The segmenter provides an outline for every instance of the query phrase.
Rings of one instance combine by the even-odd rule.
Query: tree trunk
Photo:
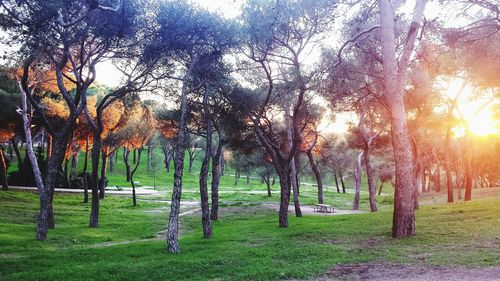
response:
[[[212,159],[212,171],[211,194],[211,212],[210,216],[211,220],[218,220],[218,207],[219,195],[218,191],[221,174],[221,162],[220,160],[222,156],[223,146],[223,140],[221,139],[221,135],[219,132],[219,139],[216,152]]]
[[[224,148],[221,152],[220,161],[220,175],[223,176],[224,176],[225,170],[225,165],[224,152]]]
[[[375,203],[376,186],[370,159],[370,148],[369,148],[365,151],[364,156],[364,163],[368,184],[369,198],[370,208],[371,212],[376,212],[377,210],[376,201]],[[370,143],[369,145],[371,145],[371,140]]]
[[[334,172],[333,174],[336,187],[337,191],[337,193],[340,193],[340,189],[338,181],[337,174]]]
[[[293,192],[293,198],[296,217],[302,217],[302,215],[300,207],[298,190],[297,175],[296,163],[295,159],[295,155],[291,160],[289,165],[290,169],[290,176],[291,184]],[[285,124],[287,136],[287,139],[289,147],[293,147],[292,130],[292,122],[289,110],[289,105],[285,105]],[[293,156],[294,151],[289,151]]]
[[[11,141],[12,146],[15,153],[18,165],[18,167],[21,167],[23,159],[22,160],[21,154],[19,149],[17,140],[14,138],[12,138]]]
[[[436,169],[435,186],[435,191],[439,193],[441,192],[441,181],[440,166],[438,162]]]
[[[323,204],[324,202],[324,197],[323,190],[322,179],[321,174],[314,160],[311,150],[308,150],[306,154],[307,154],[308,159],[316,179],[317,184],[318,188],[318,202],[319,204]],[[338,186],[337,184],[337,188],[338,190]]]
[[[64,177],[64,185],[66,188],[68,187],[69,179],[68,180],[69,176],[69,169],[68,167],[69,163],[69,159],[64,159],[64,167],[63,171]]]
[[[137,159],[136,160],[137,156],[136,154],[137,154],[136,149],[135,148],[133,151],[133,163],[135,166]]]
[[[7,144],[8,144],[7,150],[9,155],[9,161],[12,163],[14,159],[14,157],[13,153],[14,153],[12,144],[11,140],[8,140]]]
[[[468,127],[468,125],[466,130],[465,137],[465,142],[464,147],[465,151],[464,155],[465,175],[465,190],[464,201],[470,201],[472,198],[472,163],[471,159],[472,159],[469,144],[470,146],[470,141],[469,137],[470,133]]]
[[[140,164],[141,155],[142,153],[143,147],[141,146],[138,150],[136,162],[134,169],[131,172],[130,176],[130,180],[132,187],[133,207],[137,206],[136,190],[135,183],[133,177],[138,168]]]
[[[116,159],[115,156],[116,152],[112,152],[109,156],[108,159],[109,157],[109,172],[114,172],[115,160]]]
[[[76,172],[79,158],[80,152],[79,148],[72,157],[71,165],[70,178],[70,179],[75,177]]]
[[[85,155],[84,160],[83,174],[84,176],[84,196],[83,203],[88,203],[88,186],[89,182],[88,171],[88,164],[89,144],[89,136],[87,136],[86,139]]]
[[[268,172],[265,176],[264,180],[266,184],[267,189],[267,193],[268,197],[271,197],[272,196],[271,192],[270,177]]]
[[[3,148],[4,147],[0,146],[0,182],[2,186],[2,190],[6,191],[8,190],[7,173],[7,167],[3,150]]]
[[[446,173],[447,195],[447,201],[448,203],[452,203],[454,202],[453,195],[453,188],[452,177],[450,155],[450,149],[451,129],[449,124],[446,129],[445,146],[445,163]]]
[[[180,253],[180,246],[178,242],[178,239],[180,202],[182,191],[182,180],[185,148],[187,119],[187,96],[189,91],[188,84],[188,79],[190,79],[191,73],[196,60],[192,60],[183,80],[183,83],[181,95],[181,107],[180,105],[181,114],[179,122],[178,139],[175,156],[174,165],[175,170],[174,175],[174,182],[172,194],[171,207],[166,237],[167,239],[167,250],[171,253]]]
[[[413,160],[412,150],[407,123],[407,119],[404,101],[405,86],[408,62],[414,47],[415,40],[422,20],[426,2],[425,0],[417,0],[412,21],[410,25],[404,47],[399,60],[396,57],[395,20],[396,19],[395,8],[389,0],[379,0],[380,20],[380,38],[382,54],[384,82],[385,91],[384,96],[389,108],[391,125],[391,131],[396,171],[396,177],[393,222],[392,236],[395,238],[402,238],[416,235],[413,195],[414,186],[413,177]]]
[[[191,173],[192,171],[192,169],[195,156],[195,153],[189,149],[188,150],[189,159],[188,172]]]
[[[153,148],[151,147],[151,143],[148,144],[147,157],[147,171],[150,172],[153,170],[152,163]]]
[[[346,193],[345,185],[343,177],[342,172],[339,172],[339,176],[341,183],[342,189],[342,193],[346,194],[344,193]]]
[[[381,194],[384,183],[385,182],[381,180],[381,182],[378,193],[378,196],[382,195]]]
[[[364,152],[360,152],[357,158],[357,160],[354,169],[355,188],[355,192],[353,204],[353,210],[359,210],[360,191],[361,189],[361,168]]]
[[[130,182],[130,176],[131,170],[130,172],[129,158],[130,150],[128,148],[124,147],[123,157],[126,169],[126,178],[127,182]]]
[[[281,190],[280,191],[280,198],[279,221],[279,228],[288,228],[288,212],[290,197],[290,174],[289,169],[285,169],[282,171],[277,171],[278,173]]]
[[[208,179],[209,165],[211,156],[212,144],[212,126],[209,109],[208,103],[209,95],[209,91],[207,86],[205,86],[204,99],[203,97],[204,113],[204,121],[206,128],[206,139],[205,154],[203,159],[199,177],[200,199],[202,214],[202,220],[203,234],[204,238],[209,238],[212,236],[212,232],[210,216],[210,210],[208,200]]]
[[[103,149],[102,154],[102,161],[101,172],[99,182],[99,198],[102,199],[105,197],[106,178],[107,164],[107,160],[108,156],[106,152]]]
[[[427,180],[426,175],[426,171],[425,167],[424,167],[421,172],[419,176],[421,177],[422,187],[422,191],[423,193],[429,191],[431,191],[426,189]],[[430,181],[430,178],[429,179]]]
[[[42,179],[42,175],[40,170],[38,164],[35,153],[33,149],[32,138],[30,129],[31,123],[28,116],[28,109],[26,99],[26,94],[23,90],[21,86],[19,86],[20,91],[21,95],[21,107],[22,111],[23,127],[26,139],[26,150],[29,160],[31,163],[37,186],[40,200],[40,212],[38,216],[36,236],[37,240],[46,240],[47,236],[47,228],[48,224],[47,222],[49,214],[48,213],[50,201],[49,191],[46,188]]]
[[[91,209],[90,216],[89,227],[97,228],[99,224],[99,208],[100,210],[99,201],[99,174],[98,176],[101,149],[100,132],[94,132],[94,141],[91,154],[91,161],[92,165],[91,180],[90,182],[92,198],[91,203]]]

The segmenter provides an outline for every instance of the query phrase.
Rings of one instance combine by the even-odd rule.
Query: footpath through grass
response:
[[[290,278],[311,278],[338,264],[378,261],[432,265],[461,266],[483,266],[500,265],[500,203],[499,191],[495,196],[464,203],[422,206],[417,212],[417,237],[394,241],[390,236],[392,212],[387,210],[376,213],[336,216],[306,216],[302,218],[290,217],[290,228],[284,229],[277,228],[277,212],[256,205],[222,208],[220,221],[214,223],[214,238],[207,240],[202,238],[199,214],[182,217],[181,255],[171,255],[166,252],[166,243],[162,240],[151,240],[120,245],[100,247],[98,243],[137,240],[154,237],[165,228],[168,208],[161,204],[144,202],[137,208],[130,207],[130,199],[123,197],[108,197],[102,201],[101,228],[93,229],[87,228],[89,207],[80,203],[80,196],[70,195],[58,195],[55,200],[56,229],[50,231],[48,241],[40,242],[34,240],[36,210],[38,201],[36,194],[20,192],[0,192],[0,280],[203,280],[219,278],[226,280],[276,280]]]

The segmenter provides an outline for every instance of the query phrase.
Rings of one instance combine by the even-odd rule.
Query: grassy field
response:
[[[243,173],[236,186],[235,182],[234,171],[231,166],[226,165],[225,174],[221,179],[219,188],[221,201],[227,204],[258,202],[279,202],[279,184],[278,179],[271,189],[274,196],[268,197],[266,192],[267,188],[255,175],[250,175],[250,180],[247,184],[246,175]],[[153,170],[147,171],[146,150],[144,150],[141,159],[141,163],[134,177],[134,181],[139,181],[142,186],[154,186],[164,195],[164,199],[170,199],[173,182],[173,163],[171,163],[171,171],[167,173],[163,163],[163,154],[160,149],[153,149]],[[346,177],[347,194],[339,194],[332,188],[334,184],[329,174],[324,176],[323,182],[326,186],[324,193],[325,203],[344,209],[351,209],[353,197],[353,186],[352,177]],[[202,154],[198,153],[197,158],[194,162],[192,172],[188,172],[188,162],[186,153],[182,200],[199,201],[199,173]],[[122,188],[128,188],[132,185],[126,181],[125,166],[122,155],[119,149],[114,171],[107,172],[108,186],[118,186]],[[316,183],[313,178],[307,175],[302,177],[300,200],[301,204],[313,205],[317,203],[317,188],[312,185]],[[393,188],[387,183],[384,188],[383,195],[377,198],[380,208],[391,207],[393,203],[392,198]],[[369,211],[369,206],[366,182],[364,178],[360,202],[360,209]],[[77,171],[83,170],[84,154],[80,153]],[[10,165],[9,171],[17,169],[17,164]],[[129,161],[133,166],[131,153]]]
[[[338,264],[378,261],[432,265],[481,267],[500,264],[500,189],[488,189],[489,197],[477,199],[471,202],[446,205],[424,205],[417,212],[417,237],[395,241],[390,236],[392,213],[388,207],[377,213],[335,216],[305,216],[301,218],[290,217],[290,227],[286,229],[277,228],[277,212],[262,207],[258,204],[235,205],[221,209],[221,219],[214,223],[214,238],[207,240],[202,238],[199,213],[181,217],[181,241],[182,253],[178,255],[166,254],[166,242],[155,237],[165,228],[168,211],[165,204],[154,200],[144,201],[136,208],[130,207],[130,198],[110,196],[102,201],[101,227],[93,230],[87,227],[89,206],[80,203],[81,197],[74,195],[58,195],[55,199],[56,229],[49,232],[49,240],[37,243],[34,238],[37,198],[36,194],[20,192],[0,192],[0,280],[205,280],[210,279],[237,280],[276,280],[292,278],[309,278],[320,275],[328,269]],[[426,195],[423,201],[434,202],[443,195]],[[124,244],[114,243],[129,241]]]

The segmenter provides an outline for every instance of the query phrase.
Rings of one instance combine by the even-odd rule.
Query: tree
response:
[[[180,117],[178,121],[178,136],[174,162],[175,169],[174,178],[174,185],[167,234],[168,251],[172,253],[180,253],[180,247],[178,241],[178,220],[182,187],[182,180],[185,146],[187,138],[188,95],[192,90],[200,88],[204,85],[203,81],[198,81],[194,79],[196,72],[196,67],[204,65],[203,59],[220,55],[220,47],[233,42],[232,36],[227,36],[232,26],[219,17],[184,3],[171,2],[160,5],[156,19],[158,27],[157,37],[149,46],[151,57],[164,59],[164,65],[175,65],[180,76],[170,76],[179,82],[181,88],[180,93]]]
[[[108,6],[95,1],[58,1],[53,2],[41,1],[2,1],[2,12],[5,16],[2,23],[12,35],[12,43],[19,42],[22,47],[21,57],[22,65],[22,74],[19,78],[20,91],[24,92],[31,105],[41,120],[45,129],[52,136],[51,154],[48,160],[48,168],[44,180],[44,192],[40,192],[40,212],[38,220],[37,240],[45,240],[47,236],[47,228],[54,228],[54,222],[52,208],[52,202],[56,175],[63,160],[69,138],[74,130],[78,116],[83,112],[86,105],[87,90],[96,78],[95,65],[112,51],[116,51],[124,43],[122,39],[127,37],[135,14],[131,1],[120,1],[114,6]],[[57,92],[62,98],[69,111],[68,117],[64,121],[62,127],[57,130],[51,125],[39,102],[34,97],[35,93],[30,75],[36,67],[43,70],[47,69],[55,71]],[[121,13],[116,12],[121,9]]]
[[[298,1],[294,2],[278,1],[274,3],[256,0],[249,2],[243,13],[245,34],[247,38],[246,54],[250,61],[259,67],[264,79],[258,82],[258,86],[262,87],[263,99],[251,116],[257,137],[271,157],[280,181],[281,190],[280,199],[279,227],[288,227],[288,211],[290,195],[290,185],[295,181],[292,177],[295,156],[300,144],[299,112],[303,104],[304,98],[311,85],[311,80],[313,72],[307,73],[303,67],[302,58],[316,46],[317,39],[328,29],[333,21],[331,17],[334,6],[331,2],[325,5],[324,1]],[[287,125],[289,129],[286,138],[280,140],[267,116],[271,98],[277,95],[288,96],[289,103],[284,114]],[[294,185],[294,204],[297,217],[301,215],[296,185]],[[279,91],[275,86],[277,78],[288,84]]]
[[[404,89],[406,81],[408,65],[423,17],[423,13],[426,4],[426,0],[417,0],[413,13],[413,17],[407,33],[406,40],[398,60],[396,56],[396,50],[397,46],[396,42],[394,21],[396,17],[395,11],[398,7],[394,5],[388,0],[379,0],[380,20],[380,41],[382,53],[384,85],[385,86],[384,99],[388,107],[390,115],[391,131],[396,171],[394,210],[392,236],[395,238],[403,238],[416,235],[414,207],[413,158],[411,147],[411,142],[406,121],[406,113],[404,101]]]

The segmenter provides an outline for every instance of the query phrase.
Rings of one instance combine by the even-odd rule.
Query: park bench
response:
[[[139,182],[141,181],[134,181],[135,186],[140,187],[143,185]]]
[[[334,207],[330,205],[322,204],[316,204],[316,207],[314,209],[315,212],[329,213],[333,213],[334,211]]]

